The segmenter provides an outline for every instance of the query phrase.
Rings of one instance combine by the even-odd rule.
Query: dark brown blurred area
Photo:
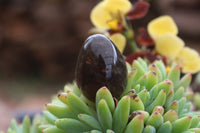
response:
[[[84,38],[86,38],[88,29],[92,26],[89,19],[89,14],[92,7],[96,2],[93,0],[41,0],[43,1],[35,0],[1,0],[0,7],[0,77],[9,78],[20,76],[26,76],[41,77],[50,80],[57,80],[68,81],[73,79],[74,75],[74,69],[78,52],[83,42]]]
[[[44,104],[50,101],[50,97],[63,87],[65,83],[73,81],[76,62],[79,50],[88,35],[88,31],[92,26],[89,17],[91,9],[101,0],[0,0],[0,130],[5,131],[16,111],[21,110],[29,111],[40,110]],[[151,0],[151,6],[150,11],[147,16],[139,20],[135,20],[132,22],[134,28],[147,25],[150,20],[163,14],[169,14],[174,18],[179,28],[179,36],[185,41],[187,46],[200,50],[200,0]]]

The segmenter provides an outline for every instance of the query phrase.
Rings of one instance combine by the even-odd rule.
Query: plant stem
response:
[[[129,39],[128,42],[133,52],[139,51],[138,50],[138,49],[137,45],[133,39]]]

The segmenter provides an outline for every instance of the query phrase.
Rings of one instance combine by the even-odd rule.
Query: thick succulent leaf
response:
[[[163,115],[164,121],[165,122],[170,121],[171,123],[177,120],[178,119],[178,115],[177,115],[176,111],[172,110],[170,110]]]
[[[129,114],[130,110],[130,97],[128,96],[124,96],[119,102],[114,112],[113,119],[113,130],[117,133],[122,133],[124,130],[128,121]]]
[[[152,126],[151,125],[147,125],[144,129],[143,133],[156,133],[156,129]]]
[[[46,107],[46,109],[54,115],[59,118],[76,118],[77,116],[78,115],[74,112],[73,111],[73,110],[66,105],[64,106],[62,106],[54,104],[47,104]]]
[[[163,79],[162,80],[166,79],[166,74],[167,76],[166,69],[164,64],[160,59],[159,61],[155,61],[154,64],[160,69],[162,76]]]
[[[167,79],[171,80],[173,82],[174,86],[177,86],[177,84],[180,78],[180,67],[177,65],[173,65],[169,72],[167,76]]]
[[[174,95],[174,100],[178,100],[182,98],[184,95],[184,89],[185,88],[181,87],[179,88],[178,88]]]
[[[157,112],[161,114],[162,116],[164,112],[164,108],[161,106],[156,106],[153,110],[153,112]]]
[[[108,129],[112,129],[112,115],[108,106],[105,100],[103,99],[101,99],[98,104],[97,111],[98,116],[98,120],[99,120],[104,131],[104,132]]]
[[[158,133],[171,133],[172,129],[172,126],[170,122],[168,121],[164,123],[159,127],[159,128],[157,132]]]
[[[137,94],[130,97],[130,112],[137,111],[135,110],[139,110],[143,111],[144,109],[144,105],[139,96]]]
[[[122,96],[123,96],[129,91],[132,89],[134,84],[133,85],[135,74],[136,76],[137,70],[138,69],[133,69],[129,71],[128,74],[128,78],[127,85],[123,93],[122,92]]]
[[[57,128],[58,127],[55,126],[47,128],[42,131],[44,133],[64,133],[66,132],[62,130]]]
[[[196,133],[200,133],[200,128],[190,128],[192,129],[188,129],[188,131],[191,131]]]
[[[43,111],[43,115],[47,121],[51,124],[55,124],[55,120],[58,119],[58,118],[48,111],[44,110],[46,111]]]
[[[145,111],[136,111],[132,112],[129,116],[129,121],[130,121],[134,118],[136,117],[134,116],[141,115],[143,117],[144,123],[146,123],[149,117],[149,113]]]
[[[200,116],[193,116],[191,123],[190,128],[194,128],[198,127],[198,125],[200,121]]]
[[[113,113],[115,108],[115,104],[111,93],[110,92],[106,87],[103,87],[97,91],[96,98],[96,105],[98,105],[99,101],[102,99],[104,99],[106,102],[111,112],[112,113]]]
[[[167,96],[165,104],[165,106],[167,109],[172,102],[173,102],[174,96],[174,91],[172,87],[168,95]]]
[[[142,66],[144,69],[145,70],[147,71],[148,67],[146,62],[141,58],[139,57],[137,60]]]
[[[156,73],[158,78],[157,77],[158,82],[161,82],[163,79],[162,74],[160,70],[157,66],[158,65],[152,64],[150,65],[149,66],[148,70],[150,71],[154,71]]]
[[[149,71],[147,74],[146,85],[147,86],[145,86],[148,91],[155,85],[156,85],[158,81],[158,77],[156,72],[152,71]]]
[[[64,92],[69,92],[70,91],[74,93],[76,95],[80,97],[81,96],[81,92],[77,85],[75,83],[73,84],[68,84],[64,86]]]
[[[183,97],[178,101],[178,116],[179,114],[180,116],[183,111],[183,109],[186,103],[186,99],[187,98]]]
[[[138,62],[140,61],[134,60],[134,62],[132,64],[132,68],[136,68],[137,70],[137,72],[134,78],[134,81],[138,81],[136,80],[138,79],[143,75],[145,74],[145,68],[143,68],[143,66]]]
[[[147,79],[147,75],[146,74],[142,76],[136,81],[135,85],[136,84],[140,84],[141,87],[145,86],[144,87],[146,86]]]
[[[70,106],[74,111],[80,114],[80,113],[87,114],[94,116],[95,116],[91,110],[86,104],[86,103],[83,102],[79,97],[74,94],[70,92],[67,94],[67,99]]]
[[[143,129],[144,123],[144,121],[142,115],[136,115],[129,123],[126,128],[124,133],[141,133]]]
[[[14,120],[11,121],[10,130],[14,130],[16,133],[20,133],[20,130],[18,125],[17,124],[16,120],[12,119]]]
[[[145,89],[144,89],[138,93],[138,95],[140,98],[143,104],[146,106],[149,100],[150,100],[150,96],[149,92]]]
[[[155,113],[152,113],[148,120],[146,124],[148,125],[152,125],[153,126],[157,129],[159,129],[157,128],[163,124],[163,118],[161,114],[157,112],[153,112]]]
[[[22,125],[22,133],[30,133],[31,122],[29,117],[26,116],[23,120]]]
[[[101,127],[98,121],[93,117],[89,115],[85,114],[79,114],[78,117],[80,120],[81,121],[87,125],[93,128],[94,129],[101,130]]]
[[[173,110],[177,112],[178,115],[178,111],[179,107],[178,101],[173,101],[175,102],[172,102],[170,106],[167,107],[166,111]]]
[[[156,106],[163,106],[165,102],[166,98],[166,94],[165,90],[161,90],[156,98],[146,109],[147,111],[151,113]]]
[[[189,87],[190,84],[192,79],[192,75],[189,73],[185,75],[183,76],[185,77],[182,77],[178,84],[174,89],[175,89],[175,91],[182,86],[183,86],[185,90]]]
[[[58,128],[63,130],[68,133],[79,133],[88,131],[92,130],[90,129],[92,128],[83,123],[77,120],[69,118],[64,118],[66,119],[60,119],[55,121],[56,125]]]
[[[184,118],[179,119],[172,123],[172,133],[182,133],[182,132],[187,130],[190,126],[192,118],[193,117],[188,116],[186,117],[182,117]]]

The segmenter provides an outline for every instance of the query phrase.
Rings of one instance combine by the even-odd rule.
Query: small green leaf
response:
[[[112,129],[112,115],[106,102],[104,99],[101,99],[98,104],[97,112],[98,116],[98,120],[100,121],[101,125],[105,132],[107,129]]]
[[[143,133],[156,133],[156,129],[152,126],[151,125],[147,125],[144,129]]]
[[[164,121],[165,122],[170,121],[171,123],[177,120],[178,119],[178,115],[177,115],[176,111],[172,110],[170,110],[163,115]]]
[[[113,119],[113,130],[117,133],[122,133],[124,130],[128,121],[129,114],[130,110],[130,97],[128,96],[124,96],[119,102],[114,112]]]
[[[70,92],[68,93],[67,94],[67,100],[70,106],[73,110],[79,114],[81,113],[86,114],[88,114],[92,116],[95,116],[91,110],[79,97],[74,94]]]
[[[104,99],[106,102],[111,112],[112,113],[113,113],[115,108],[115,104],[111,93],[110,92],[106,87],[103,87],[99,89],[96,94],[96,105],[98,105],[99,101],[102,99]]]
[[[43,110],[43,114],[46,120],[51,124],[55,124],[55,120],[58,119],[56,116],[49,112],[50,111],[45,110],[44,112]]]
[[[190,126],[192,118],[193,117],[188,116],[186,117],[184,117],[179,119],[172,123],[172,133],[182,133],[182,132],[187,130]]]
[[[171,80],[173,82],[174,86],[176,86],[180,78],[180,67],[177,65],[173,65],[170,70],[167,76],[167,79]]]
[[[89,131],[91,130],[91,128],[85,124],[77,120],[69,118],[67,118],[63,119],[56,120],[56,122],[55,122],[57,127],[60,129],[64,130],[65,132],[74,133],[79,133]]]
[[[157,72],[151,71],[150,70],[147,74],[146,85],[147,86],[145,86],[148,91],[151,90],[152,87],[158,83],[158,77],[156,73]]]
[[[159,126],[163,124],[163,118],[161,114],[157,112],[153,112],[149,118],[147,122],[147,125],[151,125],[155,127],[157,130]]]
[[[129,123],[126,128],[124,133],[141,133],[143,129],[144,123],[144,121],[142,115],[136,115]]]
[[[196,128],[198,125],[200,121],[200,116],[193,116],[191,123],[190,128]]]
[[[172,126],[170,122],[168,121],[164,123],[159,127],[158,132],[159,133],[171,133],[172,129]]]
[[[101,130],[101,126],[100,126],[98,121],[93,117],[89,115],[83,114],[79,114],[78,117],[80,120],[80,121],[93,128],[94,129]]]
[[[189,86],[191,82],[192,78],[192,76],[189,72],[188,74],[184,75],[184,77],[182,77],[178,84],[174,89],[175,89],[175,93],[176,91],[176,90],[182,86],[182,88],[183,86],[185,91]]]
[[[55,126],[51,127],[50,127],[43,130],[42,133],[65,133],[63,130],[59,129]]]
[[[138,110],[142,110],[143,112],[144,108],[144,104],[143,103],[137,94],[135,94],[135,95],[130,97],[130,112],[132,112]]]
[[[59,118],[76,118],[77,116],[75,112],[73,112],[71,108],[70,108],[66,105],[67,106],[62,106],[54,104],[47,104],[46,107],[47,110],[54,115]]]
[[[149,112],[152,112],[155,107],[158,106],[163,106],[165,102],[166,98],[166,94],[165,90],[161,90],[155,100],[148,106],[147,106],[146,110]]]
[[[161,72],[163,79],[162,80],[166,79],[166,74],[167,76],[166,71],[166,69],[164,64],[160,59],[159,61],[155,61],[154,64],[158,67]]]
[[[30,133],[31,122],[29,117],[27,116],[23,119],[22,126],[22,133]]]
[[[145,89],[144,89],[138,93],[138,95],[145,106],[146,106],[150,98],[150,96],[149,92]]]

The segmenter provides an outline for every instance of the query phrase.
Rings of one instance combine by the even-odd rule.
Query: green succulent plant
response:
[[[51,103],[47,104],[43,113],[46,120],[46,124],[41,124],[39,127],[43,133],[158,133],[191,133],[195,132],[196,133],[200,132],[200,112],[190,112],[191,103],[187,101],[185,92],[191,81],[191,74],[187,74],[180,79],[180,69],[178,65],[173,65],[168,73],[162,61],[156,61],[148,66],[146,62],[140,58],[135,60],[132,65],[127,64],[128,74],[128,82],[126,87],[120,98],[117,99],[113,97],[108,88],[104,87],[101,88],[97,91],[95,103],[88,100],[81,92],[75,83],[66,85],[63,92],[53,99]]]
[[[113,97],[109,89],[103,86],[97,91],[95,102],[88,100],[82,93],[75,83],[66,85],[63,92],[53,98],[51,103],[45,105],[45,109],[42,116],[36,116],[31,124],[29,117],[25,117],[21,125],[18,125],[15,120],[12,121],[7,133],[85,133],[200,133],[200,112],[190,112],[191,104],[187,99],[188,95],[191,95],[185,90],[189,87],[191,80],[191,74],[186,74],[181,78],[180,69],[178,65],[172,65],[170,71],[167,73],[164,65],[162,61],[156,61],[152,64],[148,65],[143,59],[139,58],[130,65],[127,62],[128,77],[127,86],[119,98]]]
[[[7,131],[7,133],[42,133],[40,129],[39,128],[40,123],[41,125],[42,117],[38,115],[36,116],[35,116],[33,120],[32,119],[32,123],[29,117],[28,116],[24,117],[22,124],[18,125],[16,120],[13,119],[11,122],[10,126]]]

